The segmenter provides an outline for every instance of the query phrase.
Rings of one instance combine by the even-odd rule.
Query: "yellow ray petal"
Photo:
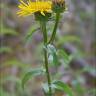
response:
[[[20,15],[20,16],[29,15],[36,12],[40,12],[44,17],[45,15],[44,11],[45,12],[49,13],[52,12],[51,8],[52,2],[50,1],[41,1],[37,0],[34,2],[33,2],[30,0],[28,0],[28,3],[24,3],[24,1],[22,0],[20,0],[20,2],[19,6],[18,6],[20,10],[18,10],[20,11],[16,13]]]

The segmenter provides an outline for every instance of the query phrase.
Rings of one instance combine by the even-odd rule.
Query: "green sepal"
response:
[[[50,17],[51,17],[51,13],[48,13],[44,12],[45,16],[40,13],[41,12],[37,12],[33,15],[35,15],[35,19],[38,21],[49,21]]]

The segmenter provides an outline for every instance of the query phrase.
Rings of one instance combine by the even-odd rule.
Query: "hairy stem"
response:
[[[49,90],[49,96],[53,96],[52,95],[51,82],[49,70],[48,65],[48,54],[46,49],[44,49],[44,55],[45,63],[46,73],[47,79]],[[43,33],[44,43],[44,47],[47,48],[47,37],[46,26],[46,22],[44,21],[42,21],[40,25],[41,25],[41,28]]]
[[[55,38],[56,32],[58,26],[60,15],[60,13],[56,13],[56,17],[55,24],[52,35],[48,43],[50,44],[51,42],[52,44]]]

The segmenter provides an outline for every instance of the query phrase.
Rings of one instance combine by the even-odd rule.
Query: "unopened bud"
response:
[[[66,7],[65,0],[53,0],[52,3],[53,1],[52,10],[56,13],[61,13],[65,11],[66,9]]]

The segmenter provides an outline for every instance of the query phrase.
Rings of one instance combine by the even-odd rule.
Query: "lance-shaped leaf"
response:
[[[28,68],[32,65],[24,63],[19,60],[15,58],[12,58],[8,60],[3,63],[2,62],[0,66],[1,68],[5,67],[3,68],[8,67],[15,66],[21,68],[26,68],[24,67]]]
[[[37,26],[39,25],[37,23],[33,25],[29,28],[25,37],[25,41],[30,41],[28,40],[32,39],[32,36],[34,32],[35,32],[39,29],[41,29]]]
[[[42,84],[42,85],[45,96],[50,96],[49,93],[49,88],[47,83],[46,83]],[[51,84],[52,93],[56,92],[55,91],[55,87],[54,84]]]
[[[3,46],[1,47],[0,48],[0,53],[12,53],[12,48],[11,48],[7,46]]]
[[[67,94],[67,96],[74,96],[72,90],[71,89],[68,85],[61,81],[55,81],[53,82],[55,89],[60,90]]]
[[[44,84],[42,84],[43,89],[45,96],[47,96],[49,92],[48,84],[46,83]]]
[[[57,54],[56,49],[53,45],[49,44],[47,47],[49,55],[49,61],[51,57],[51,59],[52,63],[56,66],[59,64]]]
[[[4,22],[1,22],[0,25],[0,36],[10,35],[11,36],[18,36],[19,35],[18,32],[11,28],[4,27],[6,26],[2,23]]]
[[[74,55],[69,55],[64,51],[66,50],[58,50],[58,53],[59,57],[63,58],[64,64],[70,64],[70,63],[74,57]]]
[[[80,44],[81,44],[81,41],[79,37],[77,36],[70,35],[72,36],[67,35],[66,36],[62,36],[62,39],[60,36],[58,43],[57,41],[57,45],[59,45],[63,44],[67,42],[76,42]]]
[[[24,76],[22,80],[22,87],[24,90],[24,87],[27,81],[31,78],[35,76],[37,76],[45,73],[45,70],[42,68],[35,68],[37,69],[33,69],[27,72]]]

